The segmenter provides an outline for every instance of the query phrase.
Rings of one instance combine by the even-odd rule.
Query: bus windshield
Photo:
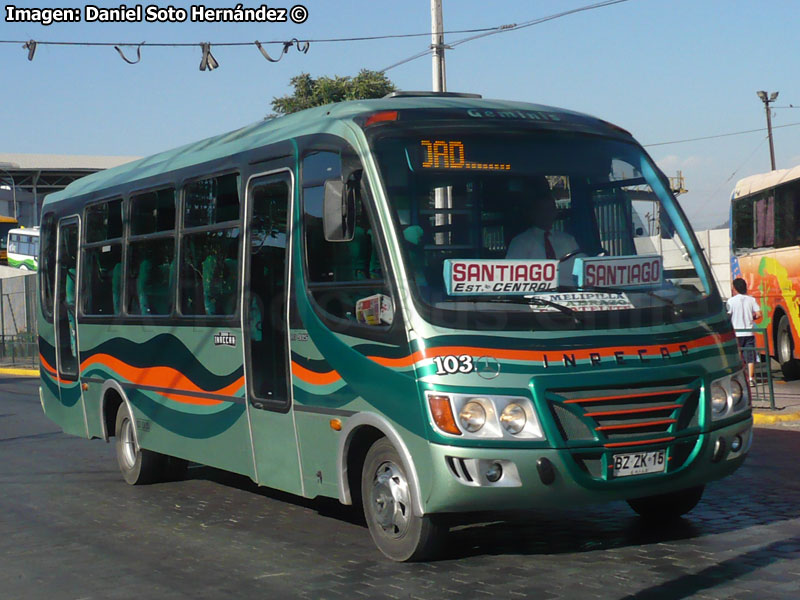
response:
[[[710,308],[705,304],[714,288],[701,252],[665,181],[640,147],[625,141],[568,132],[514,131],[501,132],[452,127],[397,133],[397,128],[374,133],[371,140],[408,266],[408,283],[416,300],[435,321],[453,321],[455,312],[482,315],[485,320],[528,315],[528,321],[547,315],[579,316],[583,321],[621,326],[626,319],[662,320]]]

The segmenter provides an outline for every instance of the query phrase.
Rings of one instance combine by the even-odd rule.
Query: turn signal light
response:
[[[461,432],[457,425],[453,414],[449,397],[442,395],[430,395],[428,399],[433,419],[437,427],[444,432],[456,435],[461,435]]]

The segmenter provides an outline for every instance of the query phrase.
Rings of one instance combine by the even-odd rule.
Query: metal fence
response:
[[[0,366],[38,368],[37,323],[36,315],[37,305],[37,289],[35,273],[24,275],[0,278]]]
[[[754,328],[752,329],[735,329],[736,333],[745,333],[752,334],[755,339],[755,345],[750,348],[743,349],[743,361],[745,365],[745,373],[749,376],[747,364],[744,357],[748,350],[752,350],[754,361],[753,375],[750,386],[753,403],[760,405],[764,408],[763,404],[768,404],[770,409],[776,409],[772,375],[770,343],[766,328]]]

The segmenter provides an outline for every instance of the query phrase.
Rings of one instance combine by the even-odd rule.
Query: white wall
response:
[[[721,295],[726,300],[731,294],[730,255],[730,238],[728,229],[712,229],[695,232],[699,243],[703,249],[706,258],[710,265]],[[662,239],[658,236],[635,238],[638,253],[659,253],[659,248],[664,257],[664,269],[690,268],[691,264],[688,257],[684,257],[684,249],[669,239]]]

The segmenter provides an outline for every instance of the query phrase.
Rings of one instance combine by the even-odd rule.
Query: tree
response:
[[[383,72],[362,69],[355,77],[341,76],[312,78],[307,72],[291,78],[290,83],[294,89],[294,93],[286,96],[273,98],[271,104],[276,116],[290,114],[308,108],[341,101],[362,99],[379,98],[397,89]]]

